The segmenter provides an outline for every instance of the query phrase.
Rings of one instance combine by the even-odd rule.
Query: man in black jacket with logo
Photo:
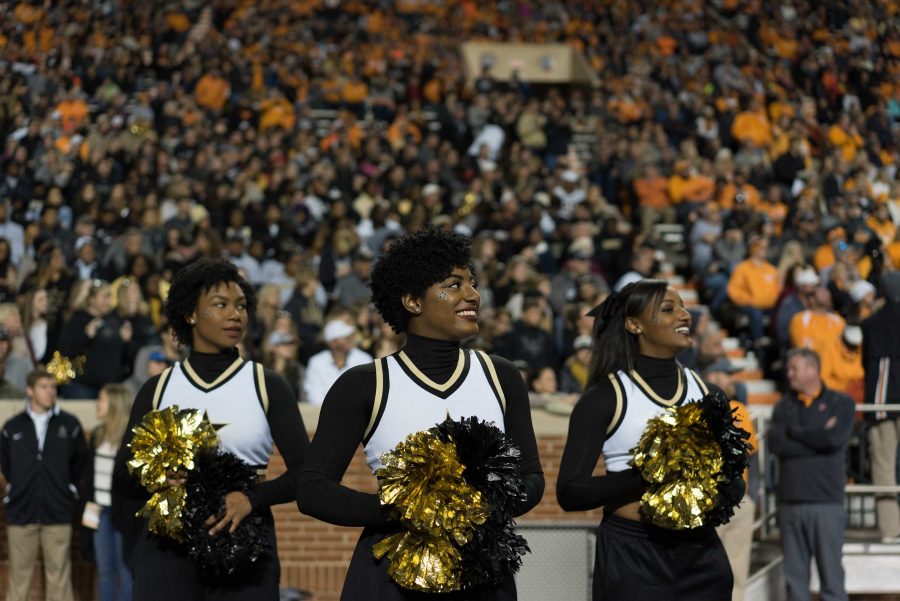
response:
[[[770,450],[779,458],[779,478],[777,491],[779,522],[784,552],[784,569],[788,601],[809,600],[810,559],[815,556],[821,583],[820,598],[824,601],[847,601],[841,558],[845,518],[844,509],[844,489],[846,481],[845,457],[854,422],[855,404],[849,397],[825,387],[820,376],[820,362],[817,354],[808,348],[794,348],[787,354],[787,377],[790,389],[774,408],[769,433]]]
[[[88,454],[85,437],[78,419],[56,406],[56,382],[48,372],[38,368],[28,375],[26,392],[28,399],[24,410],[7,421],[0,434],[0,468],[7,483],[5,506],[10,563],[7,601],[24,601],[29,598],[33,570],[40,546],[42,552],[46,582],[46,601],[71,601],[73,597],[69,554],[73,519],[78,501],[77,489]]]

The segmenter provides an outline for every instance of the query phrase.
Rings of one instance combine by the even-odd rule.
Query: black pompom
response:
[[[210,516],[219,516],[224,510],[224,498],[227,493],[237,491],[247,493],[254,487],[256,480],[255,470],[231,453],[205,449],[194,456],[195,468],[189,472],[186,483],[187,501],[182,517],[184,525],[183,534],[189,554],[203,577],[216,578],[238,574],[257,564],[268,545],[268,524],[263,517],[253,512],[242,521],[234,533],[223,531],[212,537],[208,535],[209,527],[204,524]]]
[[[522,556],[530,551],[524,538],[514,533],[514,512],[526,496],[519,468],[520,451],[496,425],[469,416],[458,421],[447,419],[436,427],[442,441],[455,443],[460,461],[465,467],[463,477],[469,485],[478,490],[491,508],[491,513],[487,521],[477,529],[472,539],[463,547],[462,562],[462,588],[466,589],[485,584],[497,585],[510,579],[522,566]]]
[[[697,402],[702,408],[705,423],[719,445],[722,453],[723,465],[718,478],[717,499],[714,507],[706,513],[705,524],[715,527],[728,522],[734,514],[735,507],[741,502],[744,493],[743,474],[749,464],[751,447],[747,441],[750,436],[748,432],[736,426],[734,422],[734,414],[735,410],[721,393],[710,393]]]

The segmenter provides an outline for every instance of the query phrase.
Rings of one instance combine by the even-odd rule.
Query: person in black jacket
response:
[[[120,322],[111,316],[112,298],[110,285],[103,280],[92,280],[84,306],[78,309],[65,323],[60,333],[59,348],[60,354],[74,361],[81,357],[85,360],[83,368],[76,378],[62,387],[59,394],[67,399],[96,399],[102,385],[120,382],[125,379],[129,345],[133,337],[133,328],[130,322]]]
[[[122,443],[116,456],[113,477],[113,518],[116,528],[123,532],[124,553],[133,573],[133,600],[138,601],[205,601],[213,600],[246,601],[278,601],[280,572],[271,505],[293,501],[299,473],[308,445],[308,437],[293,390],[281,376],[258,363],[245,360],[237,350],[255,310],[256,294],[232,263],[222,260],[200,259],[175,274],[164,311],[178,341],[191,347],[189,357],[148,380],[137,393]],[[223,497],[223,511],[207,521],[210,536],[225,535],[224,531],[234,532],[242,520],[252,512],[260,513],[268,525],[269,546],[253,567],[230,578],[215,581],[202,577],[188,556],[183,544],[149,533],[145,521],[132,517],[150,496],[127,471],[133,429],[149,411],[173,406],[204,410],[218,433],[221,449],[231,452],[256,469],[263,479],[247,494],[234,490]],[[285,473],[268,481],[264,479],[273,443],[278,447],[287,468]],[[169,486],[184,486],[184,473],[169,473]],[[122,499],[121,508],[115,506],[116,499]]]
[[[387,573],[388,559],[375,560],[371,546],[399,528],[377,495],[349,489],[340,482],[360,442],[364,447],[369,467],[373,472],[382,466],[380,456],[412,433],[430,428],[450,416],[456,418],[474,416],[493,422],[520,448],[520,471],[527,491],[515,514],[522,515],[539,503],[545,486],[532,425],[528,391],[516,368],[506,359],[462,348],[461,342],[477,334],[480,297],[472,269],[469,240],[457,234],[429,228],[398,239],[373,267],[371,282],[374,306],[395,332],[407,334],[406,346],[390,356],[352,368],[340,376],[327,393],[297,492],[297,504],[303,513],[335,525],[365,527],[351,559],[341,595],[343,601],[369,600],[392,601],[438,599],[446,601],[511,601],[517,597],[513,578],[498,585],[448,593],[419,593],[398,586]]]
[[[875,405],[900,404],[900,338],[897,334],[897,325],[900,321],[900,272],[894,271],[884,275],[882,283],[882,292],[885,298],[885,305],[862,323],[863,337],[863,365],[865,372],[865,403]],[[881,486],[893,486],[897,484],[897,452],[900,441],[900,412],[880,411],[865,414],[869,426],[868,435],[873,484]],[[877,496],[876,508],[878,525],[884,543],[900,543],[900,505],[894,493]]]
[[[40,369],[31,372],[27,379],[25,410],[7,421],[0,436],[0,467],[7,482],[5,505],[10,562],[7,601],[25,601],[29,598],[32,575],[39,547],[42,551],[48,601],[72,601],[73,595],[69,549],[72,532],[72,521],[78,505],[77,486],[80,482],[87,457],[87,444],[81,425],[76,417],[60,409],[56,404],[56,382],[48,372]]]
[[[845,457],[854,422],[854,402],[846,395],[827,389],[821,380],[819,356],[812,349],[796,348],[787,353],[787,377],[790,389],[774,408],[768,436],[771,451],[779,458],[779,475],[777,493],[779,521],[784,552],[784,569],[788,601],[808,600],[810,596],[809,582],[811,557],[815,557],[821,581],[820,597],[824,601],[847,601],[841,560],[845,519],[844,504],[844,488],[846,480]]]

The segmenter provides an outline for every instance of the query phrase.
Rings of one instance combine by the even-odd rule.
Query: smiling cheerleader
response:
[[[340,482],[359,444],[363,443],[368,464],[373,472],[383,467],[382,456],[411,434],[429,429],[449,417],[455,420],[472,416],[495,424],[521,451],[519,470],[526,494],[512,513],[521,515],[539,503],[544,485],[532,424],[527,389],[516,368],[508,360],[463,348],[461,343],[477,334],[480,301],[467,238],[438,229],[428,228],[398,239],[376,263],[371,274],[372,299],[378,311],[396,332],[408,335],[405,347],[392,355],[348,371],[337,380],[326,397],[298,490],[298,506],[303,513],[333,524],[365,527],[350,563],[341,598],[345,601],[376,599],[383,601],[418,599],[515,600],[515,585],[511,577],[501,584],[447,593],[415,592],[401,587],[388,576],[388,558],[376,559],[372,551],[375,544],[401,529],[377,494],[362,493],[343,486]]]
[[[592,365],[587,388],[571,414],[567,443],[561,461],[557,490],[558,503],[565,511],[582,511],[604,507],[604,516],[597,535],[593,590],[593,601],[657,601],[661,599],[678,599],[686,601],[721,601],[731,598],[733,581],[729,561],[714,528],[706,526],[682,530],[670,530],[650,524],[641,510],[641,499],[649,484],[632,465],[632,453],[651,419],[676,406],[701,400],[711,389],[694,372],[677,364],[675,354],[691,345],[691,317],[677,291],[660,280],[645,280],[626,286],[621,292],[612,294],[594,311],[599,323],[595,331]],[[602,453],[606,474],[592,475]]]

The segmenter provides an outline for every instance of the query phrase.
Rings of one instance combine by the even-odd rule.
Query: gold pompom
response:
[[[373,553],[378,559],[386,555],[390,561],[388,573],[396,582],[407,589],[438,593],[454,591],[460,588],[460,569],[461,551],[445,537],[435,537],[408,531],[392,535],[373,545]]]
[[[687,529],[703,526],[706,513],[715,506],[718,493],[718,478],[723,466],[722,451],[716,439],[703,420],[702,408],[695,403],[667,409],[663,414],[650,420],[637,446],[632,450],[634,466],[651,485],[641,497],[641,511],[652,524],[671,529]]]
[[[392,451],[381,456],[384,467],[376,471],[380,484],[379,496],[383,504],[393,506],[398,519],[408,531],[384,539],[372,549],[376,557],[389,556],[391,563],[388,572],[396,582],[405,588],[429,592],[449,592],[461,588],[460,552],[458,548],[470,540],[475,528],[486,521],[490,511],[479,492],[463,480],[464,467],[460,462],[455,444],[441,441],[432,430],[411,434]]]
[[[204,413],[194,409],[179,410],[176,405],[165,409],[148,412],[133,430],[134,436],[130,444],[132,458],[128,463],[129,471],[139,477],[141,485],[153,495],[137,515],[148,518],[151,532],[179,540],[182,527],[181,516],[185,501],[185,490],[181,487],[170,487],[167,483],[167,470],[192,470],[194,466],[194,456],[199,450],[216,448],[218,444],[217,434]]]
[[[86,361],[86,356],[79,356],[73,359],[64,356],[58,351],[54,351],[53,355],[46,367],[47,371],[53,376],[58,386],[68,384],[83,372]]]

